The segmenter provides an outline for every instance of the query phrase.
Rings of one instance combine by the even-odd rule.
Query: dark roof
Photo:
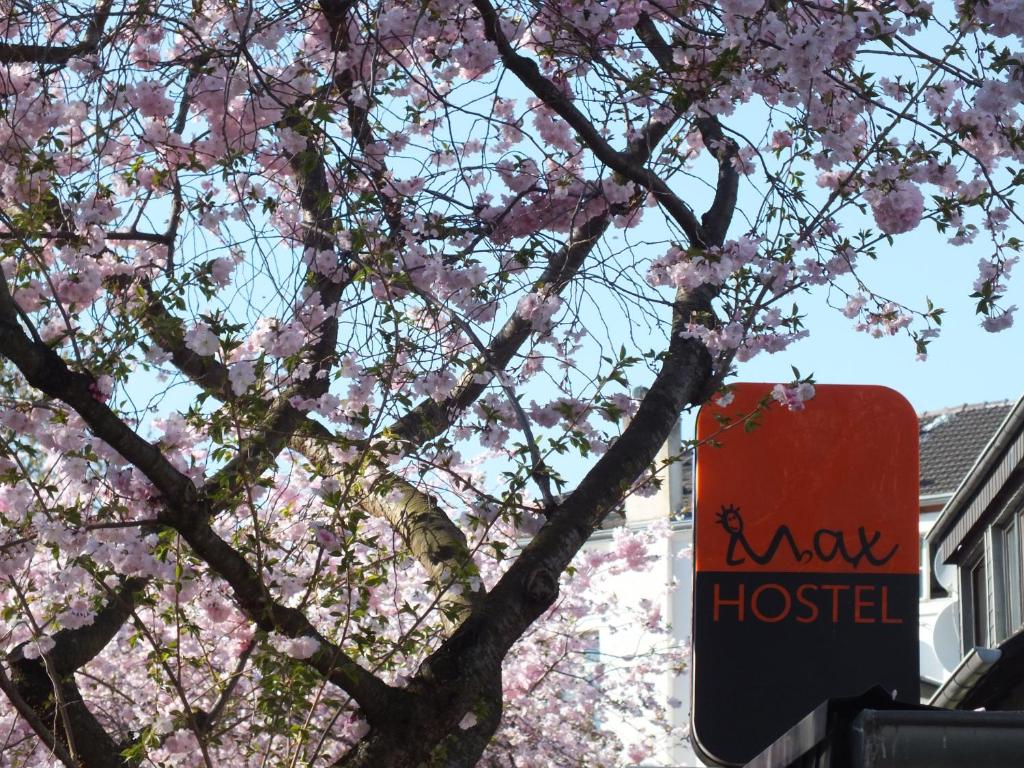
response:
[[[1009,413],[1012,405],[1009,401],[959,406],[922,414],[920,420],[920,496],[928,496],[953,493],[963,480]]]

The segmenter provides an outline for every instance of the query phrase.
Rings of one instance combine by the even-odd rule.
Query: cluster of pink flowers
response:
[[[758,255],[758,240],[748,237],[729,241],[721,249],[713,249],[708,253],[690,254],[675,245],[663,256],[652,263],[647,275],[648,282],[654,286],[668,286],[691,290],[703,284],[719,286],[740,269],[755,261]]]
[[[813,385],[807,382],[801,382],[793,385],[778,384],[773,387],[772,398],[777,402],[792,411],[804,410],[806,402],[814,397],[815,389]]]
[[[220,342],[218,338],[206,323],[198,322],[185,335],[185,345],[194,352],[202,356],[212,356],[218,354],[220,347]]]
[[[924,211],[924,199],[918,187],[912,182],[904,181],[895,183],[890,190],[884,187],[871,190],[867,196],[879,229],[886,234],[893,235],[910,231],[916,228],[920,222]]]
[[[550,331],[553,317],[561,307],[562,299],[556,295],[545,295],[540,293],[532,292],[522,297],[517,304],[517,312],[523,319],[531,324],[534,328],[543,333]]]
[[[894,335],[911,324],[913,317],[894,302],[886,302],[875,311],[867,312],[865,320],[855,326],[857,330],[869,333],[873,337],[878,338],[888,335]]]
[[[312,656],[319,649],[320,645],[319,641],[311,637],[289,638],[273,633],[268,636],[268,643],[276,650],[281,653],[296,659],[306,659]]]

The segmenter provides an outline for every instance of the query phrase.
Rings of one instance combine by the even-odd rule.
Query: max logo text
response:
[[[880,531],[874,531],[869,535],[863,526],[857,528],[857,541],[851,545],[847,542],[843,530],[823,528],[815,531],[806,546],[801,546],[788,526],[784,524],[779,526],[765,547],[759,551],[748,539],[744,531],[744,523],[738,507],[730,505],[722,507],[716,519],[728,535],[727,564],[735,566],[745,563],[748,559],[760,565],[772,564],[781,549],[799,563],[809,563],[813,561],[830,562],[838,557],[856,569],[864,560],[874,566],[882,566],[896,554],[898,544],[882,554],[876,550],[881,538]]]

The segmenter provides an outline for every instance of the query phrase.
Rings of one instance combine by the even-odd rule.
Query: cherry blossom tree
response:
[[[1011,0],[967,0],[940,10],[925,2],[567,0],[446,2],[213,0],[1,2],[0,48],[0,651],[0,743],[7,763],[22,766],[230,765],[459,766],[610,765],[619,746],[593,714],[610,702],[646,707],[644,696],[614,696],[610,676],[584,653],[588,582],[602,570],[644,566],[633,542],[599,558],[580,549],[628,492],[649,482],[651,463],[680,411],[720,392],[737,364],[808,334],[792,297],[819,290],[864,333],[909,336],[922,356],[939,331],[943,311],[918,296],[881,296],[859,277],[863,259],[888,259],[900,235],[928,226],[982,257],[973,293],[986,330],[1009,327],[1016,309],[1003,298],[1018,249],[1023,17]],[[775,391],[778,402],[799,409],[814,387],[800,380]],[[632,381],[650,385],[639,400],[629,394]]]

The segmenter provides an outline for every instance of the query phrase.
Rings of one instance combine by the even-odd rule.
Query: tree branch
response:
[[[432,577],[440,578],[445,561],[452,561],[456,571],[466,570],[472,561],[464,535],[432,498],[392,473],[384,473],[379,484],[396,490],[399,498],[387,500],[371,492],[359,500],[360,506],[369,514],[388,521]],[[249,440],[243,449],[256,455],[230,462],[221,472],[220,486],[209,483],[207,487],[222,487],[233,477],[238,482],[238,467],[257,464],[284,438],[291,448],[305,457],[324,476],[334,476],[339,472],[328,447],[337,440],[327,428],[293,406],[286,397],[280,397],[259,432],[265,436],[262,441]],[[191,380],[205,391],[224,402],[231,397],[227,367],[214,357],[200,355],[185,347],[182,323],[168,313],[158,296],[149,290],[147,306],[137,317],[157,345],[170,353],[172,362]],[[476,591],[445,597],[456,612],[461,613],[470,608]],[[222,508],[239,488],[230,484],[215,502],[214,510]]]
[[[0,63],[7,64],[25,63],[48,64],[66,64],[71,58],[92,54],[99,50],[104,29],[110,13],[113,0],[103,0],[97,8],[89,24],[85,37],[78,43],[71,46],[0,43]]]
[[[721,124],[716,116],[698,118],[696,122],[704,143],[717,159],[719,168],[715,194],[711,207],[702,216],[702,224],[710,246],[722,246],[736,207],[738,191],[739,174],[733,162],[737,155],[738,147],[732,139],[724,136]]]
[[[72,761],[65,763],[76,768],[80,765],[90,768],[124,768],[129,764],[120,755],[120,748],[87,707],[75,682],[73,672],[52,679],[42,659],[26,659],[20,656],[21,646],[10,656],[11,672],[10,684],[25,707],[35,714],[40,722],[52,721],[56,725],[52,735],[33,728],[47,746],[53,749],[55,745],[64,750],[66,744],[75,744],[74,760],[69,750],[65,752]],[[51,651],[48,655],[55,665],[58,661]],[[12,692],[5,690],[10,699]],[[57,717],[58,705],[61,713]]]
[[[364,106],[353,96],[354,80],[352,76],[352,63],[346,63],[333,79],[345,102],[350,131],[363,153],[369,157],[367,150],[376,140],[370,121],[370,103]],[[382,161],[367,161],[370,179],[381,205],[381,209],[391,231],[391,239],[399,238],[402,230],[401,206],[395,198],[384,191],[390,175]],[[349,0],[322,0],[320,8],[331,30],[332,49],[350,55],[351,47],[347,28],[349,12],[354,4]],[[367,95],[372,93],[373,88],[366,88]]]
[[[148,578],[134,577],[125,580],[111,595],[110,599],[96,615],[92,623],[74,630],[63,629],[51,636],[55,645],[50,653],[57,673],[61,675],[69,675],[86,665],[106,647],[130,616],[135,605],[136,595],[142,591],[149,582]]]
[[[443,586],[445,574],[474,573],[476,569],[463,532],[442,509],[435,498],[420,490],[410,482],[391,472],[384,472],[372,487],[355,502],[370,515],[387,521],[434,580]],[[291,447],[307,458],[324,477],[339,474],[329,448],[336,439],[324,425],[306,417],[293,439]],[[441,604],[460,618],[473,608],[483,591],[482,585],[479,589],[463,589],[461,594],[444,593]]]
[[[56,734],[66,741],[69,748],[74,744],[74,755],[83,759],[85,766],[120,766],[126,763],[118,757],[119,747],[87,708],[74,681],[74,675],[108,645],[131,615],[137,595],[149,581],[145,578],[130,578],[124,580],[90,624],[76,629],[63,629],[51,636],[55,646],[43,658],[29,659],[24,656],[25,642],[16,647],[8,656],[14,675],[10,683],[21,702],[42,721],[53,719],[56,705],[61,707],[61,717],[56,720],[69,731]],[[39,735],[49,747],[54,748],[43,733]]]
[[[141,287],[145,294],[145,306],[134,315],[145,331],[160,349],[170,353],[172,363],[193,382],[222,401],[229,399],[231,393],[227,367],[214,357],[201,355],[188,348],[185,343],[185,332],[183,322],[169,313],[160,297],[153,290],[149,284],[144,282]]]
[[[718,161],[719,171],[714,200],[708,211],[702,216],[701,223],[709,246],[722,246],[734,212],[737,199],[739,174],[733,163],[738,151],[737,143],[724,135],[718,117],[705,115],[695,120],[704,144]],[[642,13],[636,26],[638,36],[664,71],[670,73],[675,66],[671,46],[661,35],[648,13]]]
[[[268,468],[287,445],[304,416],[289,403],[294,396],[313,400],[328,391],[330,384],[329,373],[335,359],[338,336],[338,320],[336,307],[343,292],[350,282],[353,272],[345,266],[342,278],[317,273],[314,258],[307,275],[313,282],[326,316],[318,328],[319,338],[303,352],[311,367],[305,379],[284,391],[276,399],[263,423],[241,445],[237,454],[205,484],[204,490],[210,497],[226,503],[238,493],[246,480],[256,478]],[[327,182],[326,165],[322,153],[308,136],[305,150],[289,156],[289,162],[300,184],[299,200],[303,215],[303,250],[336,250],[336,223],[331,211],[331,192]],[[221,378],[220,387],[225,388],[226,380]]]
[[[166,509],[160,515],[162,522],[178,531],[195,553],[228,583],[239,606],[258,627],[265,631],[277,631],[289,637],[313,637],[321,646],[307,662],[327,679],[353,696],[370,722],[379,722],[385,718],[398,693],[354,661],[317,631],[301,611],[283,605],[272,598],[259,575],[241,554],[216,534],[198,509]]]
[[[1,664],[0,666],[0,688],[8,698],[14,708],[48,749],[68,768],[78,768],[77,761],[72,758],[63,744],[56,739],[53,732],[37,714],[35,710],[25,701],[12,681],[7,675]]]
[[[615,172],[649,190],[683,230],[693,246],[703,248],[708,244],[700,223],[690,208],[653,172],[632,160],[629,154],[616,151],[589,121],[555,85],[542,74],[536,62],[516,52],[501,28],[500,18],[489,0],[474,0],[474,4],[482,18],[487,38],[496,45],[504,64],[531,91],[569,124],[598,159]]]
[[[486,374],[488,369],[503,370],[533,332],[533,324],[516,311],[488,343],[487,350],[467,371],[453,393],[439,403],[428,397],[391,425],[387,431],[408,444],[418,444],[432,439],[449,427],[455,414],[460,413],[477,399],[486,388],[488,381],[477,374]],[[605,210],[574,229],[565,245],[550,259],[547,267],[534,283],[534,290],[549,295],[559,295],[575,276],[611,223],[611,213]]]
[[[0,269],[0,354],[12,361],[30,384],[72,407],[98,437],[107,443],[143,473],[162,492],[164,507],[158,515],[159,522],[177,530],[207,564],[231,586],[240,605],[250,619],[267,631],[277,630],[291,637],[312,636],[320,642],[321,648],[308,663],[352,696],[369,718],[383,718],[395,692],[371,673],[361,667],[317,632],[301,612],[281,605],[270,597],[262,581],[242,555],[217,536],[207,522],[210,510],[208,502],[200,496],[191,480],[171,465],[159,450],[136,434],[108,408],[92,396],[92,376],[71,372],[59,355],[44,344],[30,340],[18,324],[14,303]],[[77,695],[76,687],[70,693]]]
[[[139,436],[93,395],[94,380],[90,374],[71,371],[61,357],[45,343],[28,338],[19,323],[18,307],[11,296],[5,277],[0,269],[0,353],[16,366],[31,386],[72,407],[90,427],[95,434],[141,471],[156,487],[166,499],[193,503],[198,495],[190,479],[178,471],[157,448]]]
[[[693,314],[710,313],[714,288],[702,286],[688,294],[681,292],[676,297],[669,346],[661,369],[627,428],[583,479],[579,486],[554,510],[549,519],[485,599],[484,603],[422,667],[422,675],[446,677],[473,673],[467,667],[484,670],[499,665],[511,646],[557,598],[559,577],[604,517],[619,504],[631,485],[654,458],[684,405],[701,403],[712,375],[712,358],[702,343],[679,333]]]
[[[236,663],[235,668],[232,672],[225,687],[208,713],[200,711],[196,712],[197,725],[204,734],[211,732],[220,719],[238,684],[249,660],[256,646],[255,640],[250,640],[245,646]]]

